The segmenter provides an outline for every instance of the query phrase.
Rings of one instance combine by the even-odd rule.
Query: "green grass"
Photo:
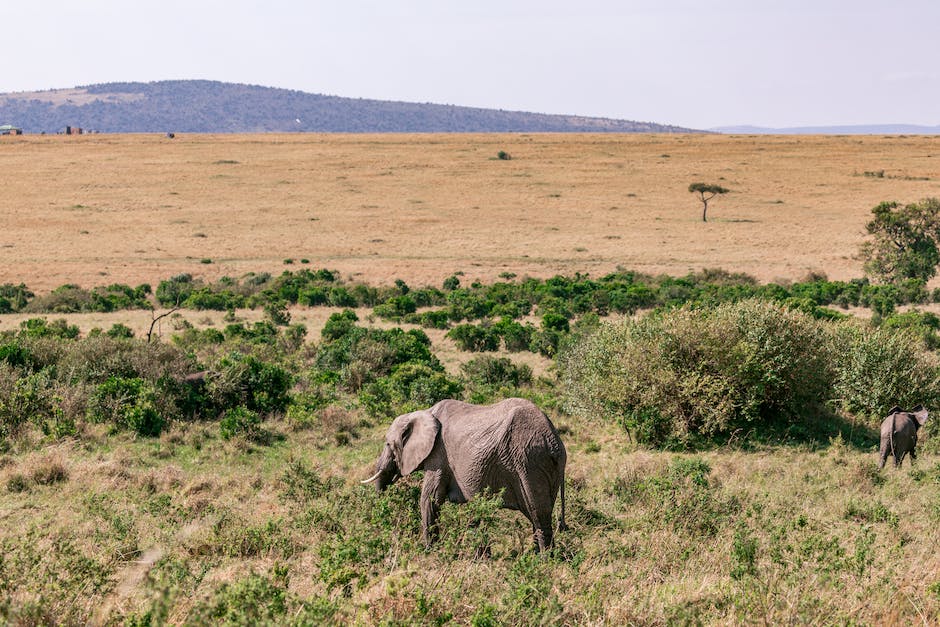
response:
[[[940,540],[940,458],[925,452],[915,468],[877,472],[875,451],[854,449],[840,440],[820,449],[777,447],[748,453],[725,448],[687,456],[634,448],[615,427],[557,415],[569,452],[567,493],[569,531],[560,534],[550,557],[533,553],[529,526],[519,513],[492,508],[492,499],[443,509],[440,541],[427,553],[421,544],[417,505],[418,479],[402,481],[381,496],[356,481],[369,474],[384,432],[383,425],[370,426],[342,446],[331,445],[312,429],[293,431],[286,420],[268,420],[262,427],[285,436],[263,446],[243,438],[222,439],[216,430],[200,424],[176,424],[157,439],[107,434],[100,425],[82,425],[80,436],[45,447],[29,433],[2,458],[0,613],[9,622],[106,622],[140,624],[211,622],[295,624],[298,616],[314,622],[377,624],[504,624],[821,622],[829,624],[917,621],[940,613],[940,581],[933,549]],[[55,482],[34,479],[55,474]]]

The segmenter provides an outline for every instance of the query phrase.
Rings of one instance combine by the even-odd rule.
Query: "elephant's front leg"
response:
[[[446,486],[440,470],[435,471],[427,471],[424,479],[420,501],[420,507],[422,519],[422,533],[425,546],[429,548],[437,536],[437,524],[440,508],[446,498]]]

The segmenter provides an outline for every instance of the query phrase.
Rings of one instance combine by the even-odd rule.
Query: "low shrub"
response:
[[[243,407],[249,411],[261,413],[276,413],[285,411],[290,401],[290,390],[293,380],[291,374],[281,366],[263,361],[256,357],[238,352],[233,352],[222,357],[211,370],[207,377],[206,392],[215,407],[222,411],[233,408]]]
[[[166,425],[165,417],[157,410],[155,401],[156,393],[153,387],[141,378],[128,378],[113,376],[97,386],[89,398],[88,417],[92,422],[108,422],[116,429],[129,429],[142,436],[158,436]]]
[[[65,319],[58,319],[51,322],[44,318],[31,318],[20,322],[20,335],[29,338],[35,338],[50,337],[64,339],[74,339],[78,337],[80,333],[79,328],[75,325],[69,325]]]
[[[288,597],[286,575],[270,577],[252,572],[247,576],[232,582],[222,583],[214,592],[211,598],[196,605],[192,610],[188,620],[190,624],[243,625],[254,624],[274,624],[285,619],[288,608]]]
[[[481,355],[470,360],[461,366],[462,373],[472,385],[487,386],[503,386],[516,387],[531,383],[532,379],[532,371],[530,367],[524,364],[516,365],[509,358]]]
[[[236,437],[241,436],[248,440],[254,441],[261,439],[262,433],[261,426],[261,418],[258,413],[243,406],[238,406],[225,411],[219,423],[220,434],[222,438],[228,440]]]
[[[429,407],[446,398],[458,398],[462,391],[462,385],[443,372],[421,363],[410,362],[397,367],[390,375],[378,379],[364,388],[359,395],[359,403],[371,417],[378,418],[390,417]]]
[[[486,325],[460,324],[451,329],[446,335],[448,338],[452,339],[460,350],[475,352],[492,351],[499,350],[500,340],[499,330],[495,327]]]

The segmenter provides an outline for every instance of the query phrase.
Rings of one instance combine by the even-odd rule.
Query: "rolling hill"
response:
[[[108,133],[165,132],[226,133],[259,132],[540,132],[652,132],[673,133],[696,132],[692,129],[653,123],[566,115],[555,115],[444,105],[347,98],[268,87],[200,80],[112,83],[36,92],[19,92],[0,95],[0,124],[11,124],[28,133],[59,133],[68,126]]]

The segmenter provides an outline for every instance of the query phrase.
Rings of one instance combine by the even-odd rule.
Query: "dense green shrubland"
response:
[[[940,292],[929,293],[921,279],[908,279],[892,284],[872,284],[866,279],[830,281],[823,276],[811,276],[801,282],[789,284],[760,284],[750,275],[710,269],[680,277],[653,276],[621,271],[594,280],[585,275],[557,276],[544,280],[531,278],[462,287],[456,276],[445,279],[442,290],[434,287],[412,288],[399,279],[394,285],[380,288],[344,282],[336,271],[303,269],[274,276],[267,273],[249,273],[240,279],[224,277],[210,284],[187,273],[161,281],[152,297],[158,306],[203,310],[225,310],[290,306],[372,307],[377,317],[438,328],[461,322],[522,318],[533,313],[542,319],[548,313],[570,319],[591,312],[601,315],[684,305],[708,305],[757,298],[807,307],[868,307],[881,316],[891,315],[898,305],[937,302]],[[0,312],[61,313],[153,308],[149,284],[135,288],[117,284],[87,290],[74,285],[65,285],[37,298],[25,285],[0,284]],[[437,313],[418,310],[436,307]]]
[[[142,433],[158,434],[165,424],[149,415],[148,406],[167,420],[219,417],[239,407],[262,416],[287,413],[295,397],[303,401],[291,411],[301,424],[322,409],[310,407],[311,398],[342,402],[372,418],[384,418],[458,395],[480,401],[510,392],[525,395],[524,386],[472,382],[476,374],[448,375],[433,353],[428,336],[419,329],[362,327],[350,308],[331,315],[314,350],[300,358],[308,330],[290,322],[289,304],[373,306],[373,315],[402,323],[443,329],[460,350],[473,352],[530,351],[552,359],[560,350],[569,408],[600,414],[624,425],[640,442],[688,446],[698,438],[719,439],[783,429],[792,438],[816,434],[836,411],[875,416],[894,404],[930,403],[937,394],[930,350],[939,343],[937,316],[916,311],[892,314],[897,304],[930,300],[922,281],[911,280],[895,285],[873,285],[865,281],[833,282],[817,276],[792,285],[762,284],[747,276],[712,269],[678,278],[621,272],[594,280],[582,275],[462,286],[455,275],[442,288],[413,289],[400,280],[385,289],[345,284],[334,271],[306,269],[279,275],[253,274],[208,284],[185,274],[160,283],[154,296],[160,305],[220,309],[263,307],[266,319],[250,324],[232,321],[222,329],[197,329],[183,321],[171,345],[148,347],[121,324],[79,340],[78,329],[64,320],[28,319],[14,336],[0,343],[0,358],[5,364],[6,414],[28,412],[47,432],[68,433],[84,419],[101,420]],[[7,309],[111,310],[122,307],[150,307],[149,289],[114,285],[88,292],[69,285],[37,299],[22,285],[0,285]],[[86,407],[112,376],[125,397],[119,409],[87,412]],[[831,306],[871,306],[876,327],[847,323]],[[639,308],[653,311],[635,321],[600,325],[601,315],[636,312]],[[199,387],[180,383],[184,374],[201,370],[208,373]],[[155,350],[175,363],[167,370],[152,362]],[[8,418],[4,433],[16,432],[23,418]],[[340,394],[323,392],[333,386]]]
[[[574,342],[559,362],[570,411],[601,416],[621,424],[641,443],[656,445],[687,445],[699,438],[718,439],[779,433],[800,439],[825,432],[832,412],[844,411],[876,420],[895,404],[936,406],[940,396],[937,360],[916,331],[873,328],[853,322],[822,321],[804,313],[772,303],[752,300],[706,308],[684,307],[649,315],[640,319],[606,323]]]

